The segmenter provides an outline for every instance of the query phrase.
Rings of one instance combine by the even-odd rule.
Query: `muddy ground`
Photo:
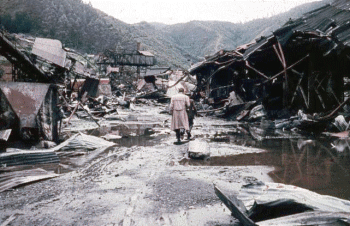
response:
[[[305,167],[288,165],[291,169],[281,168],[274,162],[288,162],[288,151],[278,152],[277,156],[271,154],[272,147],[290,146],[289,150],[294,146],[291,137],[298,142],[296,146],[301,147],[300,152],[294,150],[294,156],[301,165],[306,155],[301,141],[305,141],[308,148],[307,155],[311,156],[312,147],[318,147],[316,141],[304,135],[289,134],[268,140],[269,151],[261,138],[247,138],[248,131],[236,123],[210,117],[196,117],[193,133],[196,141],[209,142],[212,158],[204,160],[190,160],[187,156],[189,141],[175,146],[175,133],[169,130],[171,116],[159,113],[165,109],[165,105],[156,105],[151,107],[139,105],[133,110],[120,110],[120,115],[129,121],[123,122],[119,120],[101,122],[103,128],[94,130],[95,124],[91,122],[82,124],[79,120],[73,121],[71,127],[65,129],[64,134],[73,134],[72,130],[84,129],[85,133],[100,136],[112,133],[122,137],[113,140],[117,145],[104,150],[91,151],[81,156],[62,158],[61,163],[54,170],[61,174],[56,178],[31,184],[0,193],[0,222],[4,222],[12,215],[13,219],[8,225],[235,225],[236,221],[214,193],[213,183],[229,195],[236,194],[244,183],[254,180],[260,180],[266,182],[278,181],[297,185],[315,190],[314,183],[324,186],[320,193],[330,194],[338,188],[343,191],[336,193],[339,197],[350,199],[348,187],[328,181],[335,187],[330,187],[319,182],[328,179],[324,175],[332,174],[331,170],[318,175],[303,173]],[[343,164],[349,161],[348,154],[338,159],[332,153],[333,158],[325,157],[315,163],[318,167],[329,160],[328,168],[332,168],[332,162],[339,167],[345,179],[344,184],[349,184],[349,179],[346,175],[349,171],[349,166]],[[137,130],[132,130],[130,125],[135,122],[149,125],[152,129],[144,133],[144,126],[139,126]],[[294,168],[300,176],[295,177],[290,175]],[[306,183],[312,179],[319,181]],[[323,155],[316,153],[315,158]],[[308,157],[308,163],[314,158]],[[127,127],[118,124],[125,123]]]

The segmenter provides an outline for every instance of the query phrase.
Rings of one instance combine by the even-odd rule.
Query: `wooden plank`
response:
[[[319,89],[315,89],[315,91],[322,105],[323,109],[326,109],[325,102],[324,102],[322,97],[318,90]]]
[[[273,47],[276,54],[282,64],[283,67],[283,61],[279,53],[278,52],[278,51],[275,44],[274,43]]]
[[[298,61],[286,68],[286,70],[288,70],[292,68],[303,61],[304,60],[309,57],[309,54],[306,55],[306,56],[302,58]],[[284,70],[282,70],[282,71],[278,73],[270,78],[269,77],[269,81],[272,81],[279,76],[284,73]]]
[[[301,76],[299,80],[294,93],[292,97],[292,99],[290,105],[291,106],[293,104],[294,100],[297,95],[297,92],[301,84],[301,82],[304,76],[304,74],[301,74]],[[294,73],[293,69],[292,70]]]
[[[265,78],[265,79],[269,79],[270,78],[263,73],[259,71],[250,65],[248,61],[246,61],[246,66],[257,73],[259,75]]]
[[[308,103],[306,95],[304,91],[300,85],[299,88],[299,89],[301,93],[304,100],[305,104],[307,108],[308,110],[309,108],[309,103]]]
[[[279,41],[278,43],[277,41],[279,49],[281,58],[282,58],[282,63],[285,79],[285,81],[283,83],[283,106],[286,107],[288,106],[289,94],[289,84],[287,70],[287,65],[284,54],[282,47]]]

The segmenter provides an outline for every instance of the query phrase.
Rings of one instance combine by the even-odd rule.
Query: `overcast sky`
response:
[[[112,0],[82,0],[87,3],[90,1],[93,7],[99,9],[112,16],[127,23],[137,23],[142,21],[153,22],[159,22],[167,24],[183,23],[193,20],[208,20],[227,21],[235,23],[240,22],[244,22],[258,18],[267,17],[275,15],[288,10],[304,3],[312,2],[318,0],[230,0],[226,1],[204,0],[188,0],[186,1],[182,0],[164,1],[154,0],[145,1],[141,0],[130,0],[126,1]]]

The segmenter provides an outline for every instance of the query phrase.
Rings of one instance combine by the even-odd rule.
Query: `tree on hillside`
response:
[[[55,37],[56,33],[56,24],[58,19],[57,10],[57,9],[52,0],[41,13],[42,29],[42,34],[47,37]]]
[[[8,31],[14,33],[30,33],[35,24],[35,20],[25,12],[17,12],[14,17],[13,19],[10,14],[6,14],[2,16],[0,16],[0,22],[3,27]]]

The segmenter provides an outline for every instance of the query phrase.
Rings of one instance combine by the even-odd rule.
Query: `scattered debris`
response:
[[[115,143],[104,140],[104,139],[93,136],[88,135],[81,133],[77,133],[79,134],[74,135],[65,141],[50,150],[57,151],[63,151],[75,149],[93,150],[99,148],[104,147],[108,147],[116,145]]]
[[[11,216],[7,218],[7,220],[2,223],[1,226],[5,226],[9,225],[12,221],[16,219],[16,215],[20,215],[18,214],[12,214]]]

